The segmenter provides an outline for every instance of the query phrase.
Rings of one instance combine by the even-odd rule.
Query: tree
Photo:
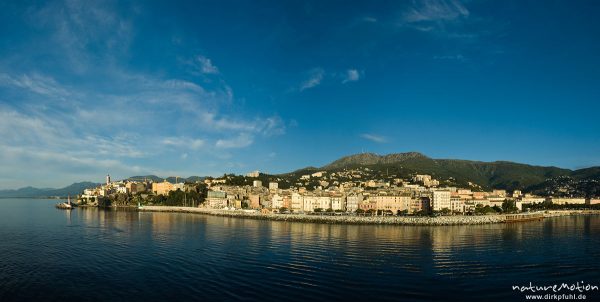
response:
[[[289,210],[285,207],[281,207],[280,209],[279,207],[279,212],[282,213],[287,211]]]
[[[321,208],[316,208],[315,207],[314,212],[319,213],[323,211],[323,209]]]
[[[514,213],[518,211],[518,209],[516,206],[516,202],[511,200],[505,200],[502,204],[502,210],[506,213]]]
[[[418,216],[425,216],[429,215],[428,211],[424,210],[420,210],[416,212],[415,215]]]
[[[333,211],[333,209],[331,208],[329,208],[325,211],[328,213],[332,213]]]
[[[441,208],[440,214],[444,215],[448,215],[451,214],[451,210],[447,208],[443,208],[442,210]]]
[[[366,212],[362,209],[358,209],[354,212],[357,214],[363,214]]]

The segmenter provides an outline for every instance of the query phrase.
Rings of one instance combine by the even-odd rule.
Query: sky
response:
[[[364,152],[383,154],[416,151],[431,157],[488,161],[503,160],[573,169],[600,165],[600,1],[460,1],[456,0],[396,1],[66,1],[0,1],[0,189],[25,187],[62,187],[77,181],[102,182],[107,172],[115,179],[138,175],[178,176],[238,174],[256,170],[279,174],[308,166],[322,166],[342,156]]]

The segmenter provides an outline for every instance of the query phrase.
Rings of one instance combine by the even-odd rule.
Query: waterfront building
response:
[[[282,196],[283,207],[287,208],[288,209],[292,209],[291,200],[291,195],[284,193]]]
[[[259,194],[250,194],[249,197],[249,207],[253,209],[258,209],[260,208],[260,204],[261,198]]]
[[[398,214],[398,212],[408,210],[410,206],[411,200],[411,196],[407,194],[405,195],[390,195],[380,194],[369,197],[369,201],[376,204],[376,210],[390,211],[394,214]]]
[[[447,190],[435,190],[437,191],[433,191],[432,206],[433,210],[436,211],[440,211],[445,208],[449,210],[451,210],[452,207],[451,202],[451,192]]]
[[[349,212],[354,212],[359,208],[359,204],[362,203],[363,199],[363,195],[361,194],[351,194],[346,197],[346,210]]]
[[[291,207],[292,211],[297,212],[302,211],[303,209],[303,196],[298,193],[294,192],[291,196]]]
[[[461,213],[461,214],[465,212],[465,201],[459,196],[452,196],[450,200],[451,204],[451,208],[450,209],[452,213]]]
[[[331,198],[328,196],[319,196],[318,198],[319,208],[326,210],[330,208],[332,208],[331,202]]]
[[[600,199],[596,199],[598,198],[594,199],[588,199],[587,202],[588,205],[593,205],[600,204]]]
[[[174,187],[173,184],[165,180],[163,182],[157,183],[152,183],[152,191],[157,195],[164,195],[168,194],[168,192],[172,191]]]
[[[218,209],[228,206],[227,193],[223,191],[208,191],[206,201],[207,206],[211,208]]]
[[[570,198],[562,197],[564,198],[554,197],[550,197],[546,199],[549,201],[553,204],[561,205],[572,204],[586,204],[585,198]]]
[[[331,197],[331,208],[335,211],[344,211],[346,207],[345,197],[344,197],[340,195],[336,195]]]
[[[522,203],[523,204],[527,204],[542,203],[547,199],[543,197],[527,196],[528,194],[525,196],[520,198],[520,200]]]
[[[276,195],[273,195],[271,204],[273,209],[278,209],[282,207],[283,207],[283,197],[278,194],[274,194]]]

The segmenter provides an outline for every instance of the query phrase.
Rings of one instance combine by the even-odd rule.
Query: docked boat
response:
[[[57,209],[62,209],[69,210],[73,208],[73,205],[71,203],[70,196],[68,196],[68,198],[67,202],[63,202],[55,205]]]

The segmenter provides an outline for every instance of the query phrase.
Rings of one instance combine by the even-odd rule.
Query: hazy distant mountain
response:
[[[84,189],[91,188],[98,186],[100,184],[89,182],[79,182],[60,189],[41,188],[27,187],[15,190],[0,190],[0,197],[30,197],[34,198],[41,197],[52,197],[59,196],[64,197],[69,195],[74,196],[80,194]]]

